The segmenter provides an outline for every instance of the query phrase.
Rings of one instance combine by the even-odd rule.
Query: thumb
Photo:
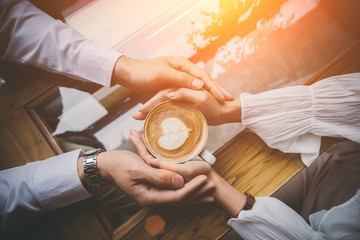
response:
[[[142,181],[154,186],[161,187],[169,188],[173,188],[175,189],[183,187],[184,183],[184,180],[182,176],[176,173],[166,170],[162,169],[158,169],[147,166],[145,171],[142,176]]]

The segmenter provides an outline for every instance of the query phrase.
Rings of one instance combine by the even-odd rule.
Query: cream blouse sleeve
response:
[[[296,86],[273,90],[254,95],[246,93],[241,94],[242,110],[242,123],[251,130],[261,137],[270,147],[279,149],[284,152],[295,153],[301,153],[303,163],[308,166],[318,157],[321,140],[321,136],[344,137],[360,143],[360,73],[349,74],[331,77],[320,81],[310,86]]]

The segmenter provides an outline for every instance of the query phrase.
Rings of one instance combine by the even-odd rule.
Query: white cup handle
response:
[[[213,165],[214,164],[216,160],[215,156],[205,149],[203,149],[199,154],[198,156],[202,158],[202,159],[206,161],[211,165]]]

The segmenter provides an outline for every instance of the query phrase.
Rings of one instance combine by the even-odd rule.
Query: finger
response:
[[[177,69],[173,68],[172,70],[168,72],[168,74],[167,78],[172,80],[170,84],[174,84],[180,87],[185,87],[198,90],[203,88],[205,83],[204,82],[202,79],[198,79],[198,78],[184,71]]]
[[[130,135],[129,137],[132,142],[134,145],[139,156],[148,164],[150,164],[150,161],[154,159],[155,159],[149,152],[146,147],[141,135],[141,134],[134,130],[130,130]]]
[[[204,175],[200,175],[193,179],[189,182],[185,184],[182,188],[174,190],[164,189],[152,189],[153,191],[150,195],[150,192],[148,195],[145,203],[149,204],[162,203],[177,203],[181,202],[187,197],[194,193],[200,187],[206,183],[207,179],[208,178]]]
[[[214,84],[219,88],[225,99],[225,101],[230,101],[234,100],[234,98],[231,93],[226,90],[226,89],[221,86],[220,85],[220,84],[215,81],[214,80]],[[207,90],[209,91],[208,88]]]
[[[181,164],[168,162],[168,161],[160,159],[151,159],[153,160],[149,161],[150,166],[161,169],[168,170],[174,172],[176,172],[180,174],[178,169]]]
[[[194,194],[188,196],[188,202],[191,202],[204,197],[212,195],[215,189],[215,186],[213,182],[207,181],[206,183],[201,186],[200,185],[196,191],[194,191]]]
[[[153,168],[147,165],[144,169],[142,176],[139,176],[139,180],[140,182],[149,184],[152,186],[154,186],[162,188],[171,188],[176,189],[180,188],[184,186],[184,180],[182,176],[176,173],[166,170]]]
[[[149,161],[150,166],[157,168],[163,169],[178,173],[179,174],[186,180],[184,181],[188,181],[190,180],[196,176],[201,175],[207,175],[211,170],[211,166],[205,161],[201,159],[201,160],[194,160],[179,164],[180,163],[172,163],[164,160],[158,159],[153,159]]]
[[[195,105],[199,104],[199,103],[201,100],[201,98],[200,98],[204,93],[201,91],[194,90],[185,88],[181,88],[176,91],[170,92],[167,95],[167,97],[172,100],[181,101],[187,101]]]
[[[147,114],[143,113],[139,111],[140,112],[135,113],[132,117],[136,120],[144,120],[145,119]]]
[[[173,68],[182,72],[188,73],[190,75],[194,77],[194,79],[192,80],[188,78],[186,80],[188,86],[185,86],[194,89],[201,89],[197,87],[196,86],[196,79],[202,80],[204,84],[204,88],[210,92],[219,102],[223,102],[225,101],[225,97],[215,81],[209,76],[209,74],[198,66],[192,63],[188,60],[185,58],[182,57],[178,58],[174,58],[168,59],[168,62]],[[178,87],[179,86],[183,86],[184,82],[177,82]]]
[[[209,81],[205,81],[204,89],[205,89],[214,96],[217,101],[221,103],[223,103],[225,100],[226,99],[223,93],[220,89],[220,88],[216,82],[212,80],[207,80]]]
[[[151,109],[160,103],[168,99],[166,95],[170,92],[176,90],[174,89],[166,89],[159,92],[155,95],[140,108],[138,113],[136,113],[133,117],[138,120],[143,120],[145,119],[147,114],[149,113]]]
[[[193,201],[190,204],[196,205],[194,204],[207,203],[213,203],[215,202],[215,198],[212,196],[205,196],[207,197],[203,197]]]
[[[234,100],[234,98],[230,92],[229,92],[224,88],[219,85],[219,87],[223,94],[225,98],[225,101],[230,101]]]
[[[214,202],[215,200],[216,199],[212,196],[215,189],[215,187],[213,183],[211,182],[206,182],[206,183],[200,186],[190,193],[186,195],[186,197],[181,200],[182,201],[176,204],[180,206],[183,205],[190,205],[199,203],[204,202]]]

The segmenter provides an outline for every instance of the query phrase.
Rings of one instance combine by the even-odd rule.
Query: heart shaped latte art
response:
[[[166,118],[161,124],[163,135],[159,138],[158,143],[163,149],[170,150],[174,150],[182,146],[185,142],[189,135],[189,130],[182,121],[177,118]]]

